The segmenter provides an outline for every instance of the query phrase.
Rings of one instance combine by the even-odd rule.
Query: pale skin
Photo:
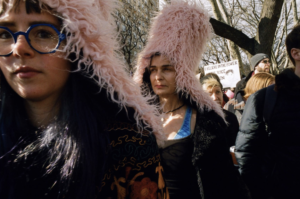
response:
[[[295,61],[295,73],[299,78],[300,76],[300,49],[294,48],[292,48],[291,51],[291,55]]]
[[[158,56],[153,57],[149,68],[150,72],[150,77],[151,85],[153,90],[159,97],[160,104],[162,105],[163,112],[167,112],[175,109],[179,107],[185,103],[177,96],[176,90],[176,72],[174,66],[170,62],[168,58],[162,55]],[[173,112],[168,113],[164,114],[162,119],[164,132],[169,140],[174,138],[181,127],[183,123],[187,107],[185,104],[183,107]],[[193,109],[191,121],[191,133],[193,133],[195,128],[196,120],[196,110]]]
[[[270,71],[270,63],[268,58],[266,58],[262,60],[256,65],[254,73],[256,74],[260,72],[265,72],[269,73]]]
[[[206,88],[204,84],[204,88],[207,93],[209,93],[209,94],[213,100],[219,104],[221,106],[222,106],[223,100],[223,94],[221,88],[218,86],[208,87]]]
[[[18,95],[24,99],[24,103],[29,119],[33,126],[37,127],[46,126],[54,119],[59,109],[58,99],[69,77],[70,63],[66,60],[58,56],[57,52],[53,54],[41,54],[31,48],[23,35],[18,37],[18,38],[11,55],[6,57],[0,57],[0,68],[3,73],[6,80],[11,87]],[[60,27],[59,20],[55,17],[48,13],[41,13],[43,14],[33,13],[27,14],[25,8],[24,2],[22,2],[17,11],[12,11],[0,19],[0,26],[4,26],[15,32],[21,31],[25,32],[31,24],[44,23],[51,24],[57,27]],[[15,72],[22,68],[28,68],[36,70],[29,76],[25,77],[20,73]]]

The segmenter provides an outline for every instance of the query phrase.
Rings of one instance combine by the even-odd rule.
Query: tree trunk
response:
[[[217,20],[225,23],[229,25],[233,25],[232,24],[228,16],[228,14],[222,1],[218,0],[217,1],[213,0],[210,0],[212,6],[213,12]],[[227,40],[227,44],[230,54],[231,60],[238,60],[240,68],[240,73],[243,74],[244,74],[243,62],[242,61],[239,49],[238,48],[235,43],[229,40]]]
[[[273,39],[275,35],[276,28],[281,14],[282,6],[283,6],[284,0],[265,0],[263,4],[263,6],[261,15],[259,25],[257,29],[257,34],[255,38],[255,39],[259,45],[255,45],[255,52],[258,53],[265,53],[269,55],[271,54],[271,50],[273,45]]]
[[[259,53],[266,53],[270,56],[273,43],[273,37],[274,39],[276,29],[280,16],[284,0],[264,0],[263,6],[258,27],[257,30],[257,34],[255,38],[250,38],[242,32],[226,24],[212,18],[210,20],[216,34],[232,41],[241,48],[248,52],[247,54],[249,58],[250,56]]]
[[[221,14],[220,10],[216,1],[214,0],[210,0],[212,6],[212,10],[216,19],[219,21],[224,22],[224,21]]]
[[[296,0],[292,0],[293,15],[293,24],[295,25],[299,23],[300,23],[298,16],[297,9],[297,5]]]

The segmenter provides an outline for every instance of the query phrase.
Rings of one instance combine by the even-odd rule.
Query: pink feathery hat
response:
[[[97,80],[100,88],[105,88],[107,92],[108,97],[122,108],[132,107],[136,110],[135,117],[137,124],[140,126],[142,120],[146,125],[146,127],[151,127],[153,130],[160,146],[164,137],[162,133],[161,123],[158,117],[156,116],[154,107],[147,104],[147,99],[140,94],[140,89],[125,71],[125,65],[121,58],[117,56],[120,47],[117,38],[116,25],[112,13],[116,7],[118,1],[114,0],[38,0],[42,9],[50,8],[50,13],[62,19],[63,30],[67,37],[66,44],[62,50],[65,54],[65,59],[69,59],[70,53],[75,54],[78,61],[78,70],[82,70],[80,66],[83,64],[86,66],[85,70],[93,69],[92,77],[98,76]],[[7,0],[6,12],[9,12],[16,0]],[[114,97],[114,92],[117,93],[117,98]]]
[[[143,81],[143,76],[150,64],[151,57],[156,53],[160,53],[168,58],[174,66],[177,74],[176,79],[176,83],[177,93],[181,93],[187,96],[190,96],[190,99],[196,103],[199,110],[201,113],[204,109],[213,110],[223,118],[224,118],[224,114],[220,106],[203,90],[199,80],[195,75],[199,65],[207,43],[211,39],[213,32],[211,25],[209,21],[210,18],[207,12],[200,3],[195,0],[172,0],[170,4],[164,5],[163,8],[153,20],[148,37],[148,42],[143,50],[139,55],[137,63],[136,71],[134,75],[134,80],[141,86],[147,87]]]

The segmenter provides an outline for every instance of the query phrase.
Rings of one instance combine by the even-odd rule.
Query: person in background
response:
[[[228,153],[229,151],[232,157],[232,161],[236,171],[236,176],[239,176],[238,167],[238,164],[236,160],[234,152],[235,148],[235,145],[237,134],[239,130],[239,123],[236,116],[232,113],[224,109],[223,110],[227,124],[225,132],[226,132],[226,136],[228,147]],[[222,85],[218,80],[218,76],[214,75],[207,75],[209,76],[205,76],[201,79],[201,83],[204,90],[209,93],[213,100],[217,102],[221,107],[222,103],[222,97],[221,93],[222,89]],[[251,199],[249,191],[242,179],[238,177],[239,184],[240,188],[244,194],[243,197],[245,199]]]
[[[251,71],[246,77],[242,79],[236,84],[235,95],[236,96],[239,91],[243,90],[246,86],[247,83],[251,77],[260,72],[270,73],[270,62],[268,54],[260,53],[255,55],[250,59],[250,63]]]
[[[270,86],[260,90],[250,96],[247,101],[236,142],[236,150],[235,154],[239,164],[241,175],[248,186],[251,192],[253,199],[268,199],[272,198],[279,199],[292,199],[300,198],[300,194],[299,190],[300,184],[300,141],[299,121],[300,105],[299,101],[300,97],[300,23],[291,30],[287,36],[285,42],[288,55],[295,68],[293,69],[287,68],[280,74],[275,77],[275,85]]]
[[[166,4],[154,19],[150,29],[147,44],[139,55],[134,79],[143,89],[145,95],[150,94],[154,98],[148,103],[156,103],[160,108],[164,132],[168,139],[161,151],[167,186],[170,194],[170,199],[185,198],[194,199],[241,198],[240,191],[226,141],[224,114],[219,104],[212,100],[210,96],[204,91],[195,75],[206,45],[212,35],[212,30],[208,13],[198,1],[184,0],[172,0],[170,4]]]
[[[206,75],[201,78],[200,79],[200,83],[204,80],[202,79],[212,78],[216,79],[219,83],[220,81],[221,86],[222,85],[220,79],[218,75],[214,73],[207,73]],[[223,99],[222,108],[229,100],[228,96],[223,92],[223,88],[222,86]]]
[[[0,0],[0,167],[0,199],[46,199],[137,198],[167,198],[167,191],[165,185],[156,138],[161,145],[163,138],[161,123],[155,112],[155,107],[147,104],[147,100],[140,94],[140,89],[125,72],[123,63],[114,52],[118,50],[112,9],[118,2],[110,0],[89,1],[85,0]]]
[[[201,80],[202,88],[210,95],[212,99],[216,102],[222,107],[223,101],[222,84],[216,79],[209,76],[204,76]],[[225,120],[227,121],[226,134],[227,141],[228,147],[228,153],[230,147],[235,145],[236,138],[239,128],[239,124],[237,119],[235,115],[227,110],[223,109],[223,111],[225,115]]]
[[[245,89],[238,92],[235,98],[232,99],[225,104],[224,109],[236,114],[237,118],[240,123],[241,119],[246,102],[250,95],[261,89],[269,86],[275,83],[275,78],[272,74],[261,72],[263,73],[258,73],[251,77],[249,81],[248,81]]]
[[[262,72],[255,75],[249,80],[244,91],[243,101],[244,100],[246,102],[250,95],[251,95],[259,90],[263,88],[265,88],[275,83],[275,77],[272,75],[271,74]]]

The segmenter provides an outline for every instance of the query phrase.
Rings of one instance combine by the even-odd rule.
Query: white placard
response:
[[[237,60],[233,60],[233,61],[223,63],[212,65],[204,66],[204,73],[206,74],[210,73],[214,73],[218,75],[224,88],[232,87],[236,87],[236,84],[239,80],[240,82],[240,76],[239,65]]]

